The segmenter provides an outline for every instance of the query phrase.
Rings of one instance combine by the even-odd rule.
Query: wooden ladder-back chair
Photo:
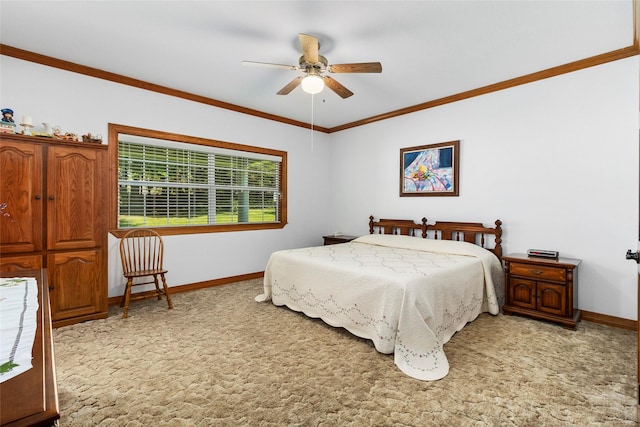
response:
[[[125,234],[120,242],[120,253],[123,269],[123,273],[127,280],[125,291],[120,304],[123,309],[123,319],[128,317],[129,302],[133,300],[144,299],[156,296],[158,300],[162,300],[162,295],[165,295],[169,309],[173,309],[165,277],[167,271],[163,267],[164,244],[162,239],[156,231],[151,229],[132,229]],[[155,291],[130,294],[133,286],[148,285],[155,284]],[[136,281],[140,278],[146,278],[146,281]],[[162,282],[162,288],[160,287],[158,275]]]

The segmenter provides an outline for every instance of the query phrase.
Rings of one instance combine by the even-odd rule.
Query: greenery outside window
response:
[[[123,230],[140,227],[154,228],[163,234],[176,234],[280,228],[286,224],[286,152],[225,142],[110,124],[109,129],[109,146],[112,169],[116,171],[114,194],[116,203],[112,229]]]

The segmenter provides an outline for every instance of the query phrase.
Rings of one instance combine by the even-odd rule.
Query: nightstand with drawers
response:
[[[544,258],[530,257],[525,254],[510,254],[503,257],[505,273],[505,303],[502,310],[506,314],[518,314],[562,324],[566,328],[575,329],[577,323],[580,319],[580,311],[578,307],[578,266],[582,260],[567,258],[548,259]]]

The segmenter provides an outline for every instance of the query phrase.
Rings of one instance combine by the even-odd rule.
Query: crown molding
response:
[[[321,127],[229,103],[133,78],[91,67],[9,46],[4,44],[0,44],[0,54],[31,62],[122,84],[200,103],[294,126],[302,127],[329,134],[377,122],[455,102],[522,85],[618,60],[638,55],[640,51],[638,39],[639,34],[640,0],[634,0],[634,44],[627,47],[587,58],[467,91],[352,122],[330,128]]]
[[[637,45],[633,45],[628,47],[605,53],[522,76],[456,94],[409,107],[374,116],[354,122],[334,127],[330,129],[330,133],[339,131],[376,122],[455,102],[518,86],[599,65],[637,55],[640,53]]]
[[[311,124],[306,123],[221,101],[191,93],[152,83],[118,74],[60,59],[9,46],[4,44],[0,44],[0,54],[35,63],[109,81],[159,93],[228,110],[290,125],[311,129]],[[313,129],[322,132],[328,133],[329,129],[313,125]]]

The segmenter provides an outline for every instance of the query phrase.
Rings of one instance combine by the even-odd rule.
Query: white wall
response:
[[[585,310],[630,319],[637,319],[637,265],[625,259],[626,250],[637,247],[639,193],[638,110],[638,56],[623,60],[357,128],[332,135],[332,199],[331,228],[350,234],[367,233],[367,216],[420,220],[424,215],[431,221],[473,221],[491,225],[497,218],[503,221],[505,252],[525,252],[529,248],[557,249],[564,256],[583,260],[579,270],[579,307]],[[401,148],[460,139],[460,197],[399,197],[399,152]]]
[[[47,122],[61,126],[64,130],[80,134],[102,134],[105,144],[107,140],[107,126],[108,122],[283,150],[288,153],[288,225],[278,230],[217,233],[165,237],[165,266],[169,271],[167,279],[174,286],[262,271],[271,253],[278,249],[322,244],[322,235],[328,233],[327,202],[330,190],[328,180],[322,176],[329,162],[330,148],[328,135],[315,132],[312,145],[310,130],[300,128],[208,106],[27,62],[0,55],[0,106],[13,108],[17,120],[24,115],[33,116],[34,123]],[[121,295],[124,289],[118,250],[118,240],[109,234],[109,296]]]
[[[488,225],[499,218],[505,223],[503,244],[506,252],[522,252],[529,248],[557,249],[565,256],[583,259],[580,272],[579,308],[628,319],[637,319],[637,265],[623,258],[627,249],[637,247],[639,191],[638,114],[638,56],[523,86],[328,135],[316,133],[312,146],[310,131],[14,59],[0,55],[0,107],[13,107],[17,116],[30,115],[37,121],[61,125],[65,131],[101,133],[106,140],[108,122],[286,150],[289,157],[289,224],[281,230],[166,236],[166,264],[172,286],[262,271],[271,252],[283,248],[321,244],[321,235],[335,231],[351,234],[367,234],[368,216],[401,218],[484,222]],[[399,198],[399,148],[461,139],[460,197]],[[109,296],[119,295],[123,289],[115,238],[109,237]]]

